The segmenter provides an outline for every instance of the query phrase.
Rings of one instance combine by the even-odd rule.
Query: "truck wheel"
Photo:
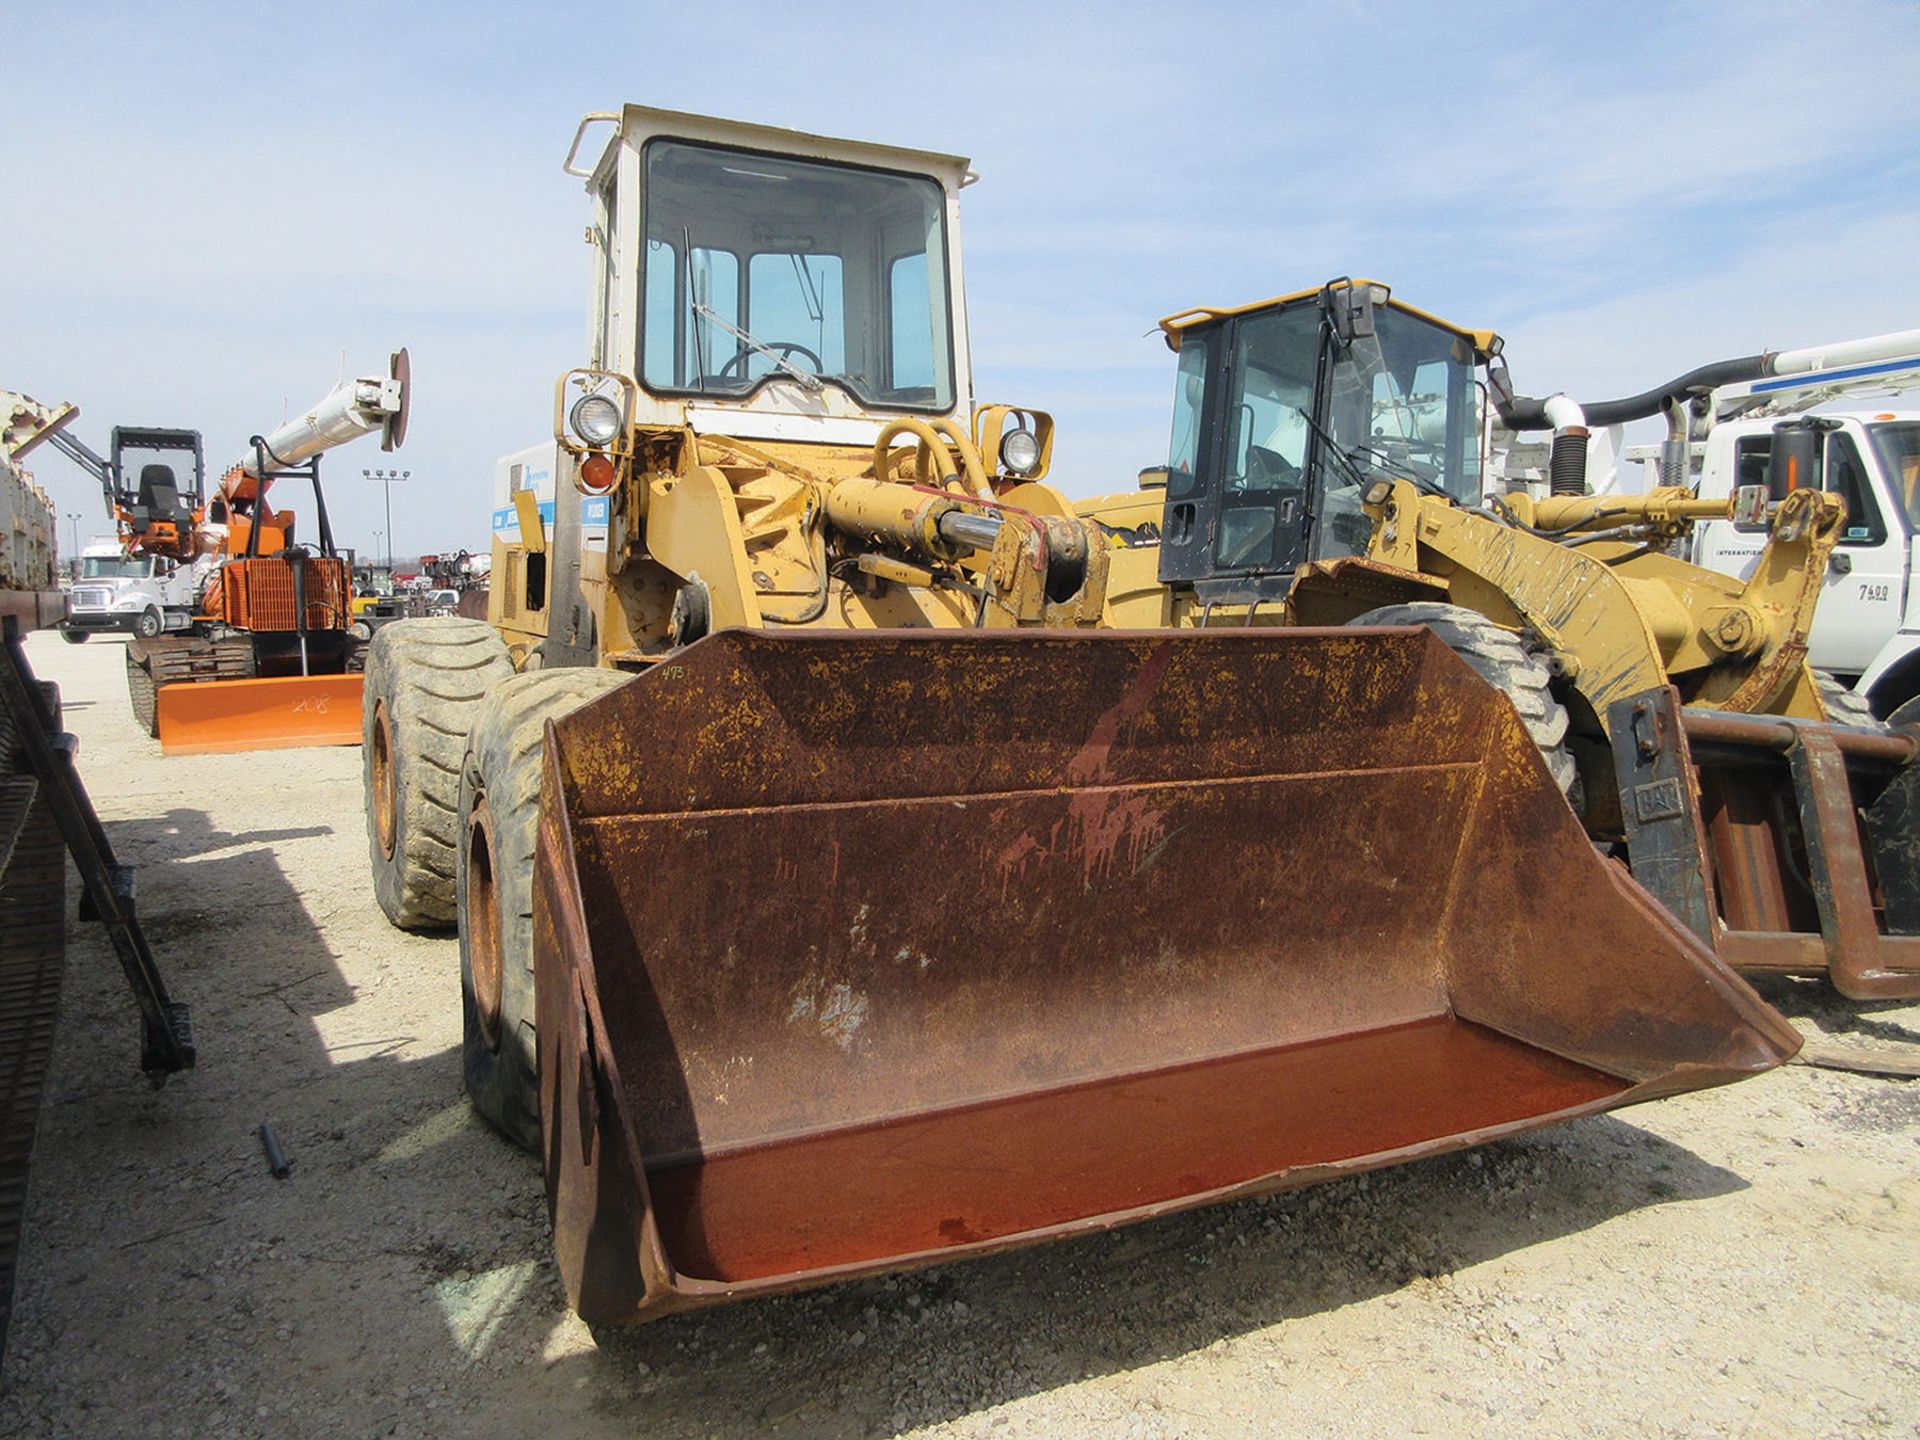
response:
[[[405,929],[445,929],[456,921],[455,866],[461,840],[458,801],[460,766],[469,723],[489,692],[513,676],[512,663],[497,632],[483,622],[423,618],[381,627],[366,653],[363,699],[363,784],[375,897],[392,924]]]
[[[1813,679],[1829,722],[1879,731],[1887,729],[1887,723],[1875,715],[1866,696],[1846,685],[1830,671],[1814,670]]]
[[[1570,796],[1579,772],[1567,745],[1569,718],[1565,707],[1550,691],[1551,676],[1545,664],[1527,651],[1518,636],[1468,608],[1437,602],[1417,602],[1376,608],[1346,622],[1356,626],[1421,625],[1431,630],[1476,671],[1509,698],[1561,791]]]
[[[463,1012],[463,1067],[466,1086],[477,1112],[511,1139],[531,1151],[539,1148],[540,1132],[532,940],[533,874],[542,774],[545,723],[624,683],[630,676],[610,670],[574,668],[517,676],[496,689],[473,722],[462,767],[459,805],[465,833],[457,868]]]
[[[131,710],[136,723],[150,738],[158,739],[156,685],[149,665],[129,652],[125,659],[127,680]]]
[[[155,639],[163,632],[163,620],[158,608],[148,607],[135,620],[135,633],[140,639]]]
[[[70,644],[84,644],[90,637],[90,632],[82,630],[62,628],[59,632],[63,640]]]

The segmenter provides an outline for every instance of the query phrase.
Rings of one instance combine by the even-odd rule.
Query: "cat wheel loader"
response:
[[[1620,869],[1598,858],[1504,698],[1430,635],[1414,627],[1118,632],[1105,625],[1115,545],[1047,483],[1053,424],[1043,412],[973,401],[957,238],[964,159],[628,106],[595,164],[567,164],[591,196],[589,360],[556,385],[551,501],[520,463],[496,525],[488,619],[408,619],[374,635],[363,707],[371,866],[380,905],[401,926],[459,928],[465,1082],[479,1112],[542,1156],[560,1269],[573,1305],[590,1322],[620,1321],[1023,1245],[1413,1158],[1765,1069],[1792,1053],[1796,1035]]]
[[[1460,328],[1401,302],[1378,282],[1348,280],[1243,307],[1185,311],[1161,323],[1179,358],[1170,464],[1139,491],[1082,503],[1111,542],[1109,606],[1115,624],[1177,627],[1423,624],[1504,691],[1594,840],[1623,847],[1636,877],[1724,959],[1750,973],[1825,974],[1849,998],[1920,995],[1920,865],[1914,843],[1920,734],[1872,723],[1806,665],[1807,639],[1826,566],[1845,519],[1841,498],[1811,487],[1810,432],[1782,427],[1769,482],[1714,500],[1668,484],[1637,495],[1589,494],[1584,472],[1589,426],[1683,412],[1698,387],[1802,364],[1798,353],[1709,366],[1637,398],[1584,408],[1561,394],[1544,400],[1514,395],[1494,333]],[[1483,466],[1494,416],[1511,429],[1553,429],[1547,493],[1490,492]],[[1697,521],[1735,518],[1765,546],[1745,581],[1690,565],[1677,552]]]

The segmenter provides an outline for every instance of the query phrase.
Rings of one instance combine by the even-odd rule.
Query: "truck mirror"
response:
[[[1774,427],[1767,471],[1766,487],[1770,500],[1779,502],[1795,489],[1816,487],[1816,470],[1820,433],[1818,429],[1802,422],[1788,422]]]

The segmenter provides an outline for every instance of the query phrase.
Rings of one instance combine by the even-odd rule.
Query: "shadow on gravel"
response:
[[[1093,1376],[1131,1370],[1300,1316],[1350,1305],[1593,1226],[1648,1205],[1713,1197],[1746,1188],[1744,1178],[1614,1117],[1602,1115],[1521,1139],[1270,1198],[1199,1211],[1065,1244],[789,1298],[742,1305],[599,1334],[600,1353],[564,1362],[602,1390],[595,1411],[656,1433],[837,1435],[882,1432],[939,1422]]]
[[[85,1316],[91,1342],[123,1357],[87,1403],[119,1433],[386,1433],[415,1406],[366,1376],[451,1377],[471,1362],[436,1303],[427,1261],[446,1237],[505,1232],[515,1258],[535,1252],[539,1180],[522,1158],[465,1123],[457,1049],[421,1055],[416,1036],[353,1025],[359,990],[340,967],[343,944],[376,947],[355,957],[360,986],[431,983],[442,949],[359,924],[371,897],[296,885],[275,842],[304,841],[305,864],[343,864],[339,852],[312,848],[335,832],[328,824],[226,832],[197,810],[178,806],[162,814],[105,823],[117,854],[138,866],[138,909],[173,997],[190,1005],[198,1066],[151,1092],[137,1075],[138,1018],[100,927],[70,921],[68,987],[48,1132],[56,1137],[36,1185],[71,1200],[43,1213],[29,1267],[37,1284],[63,1293],[55,1314]],[[43,1321],[9,1357],[5,1382],[28,1412],[63,1369],[60,1334]],[[323,1430],[310,1432],[292,1412],[291,1375],[312,1375],[328,1400]],[[271,1123],[292,1162],[288,1180],[270,1176],[257,1131]],[[424,1122],[451,1112],[459,1123],[416,1140]],[[458,1005],[457,971],[448,968],[449,1004]],[[0,1402],[0,1434],[12,1413]]]
[[[108,822],[106,829],[117,851],[150,848],[166,860],[183,860],[241,846],[265,846],[281,841],[332,835],[333,826],[295,826],[239,832],[221,831],[211,826],[204,812],[176,807],[159,816],[130,821]]]
[[[1879,1040],[1920,1045],[1920,1030],[1910,1023],[1877,1019],[1877,1015],[1898,1011],[1915,1012],[1914,1000],[1854,1001],[1841,996],[1824,980],[1792,977],[1758,976],[1749,981],[1763,998],[1791,1020],[1806,1020],[1825,1034],[1833,1036],[1858,1035]]]

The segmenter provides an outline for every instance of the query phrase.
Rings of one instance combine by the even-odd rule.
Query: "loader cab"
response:
[[[627,107],[600,163],[587,176],[595,208],[588,235],[597,252],[592,344],[596,367],[638,381],[631,421],[753,438],[858,443],[894,415],[970,420],[970,386],[958,249],[958,191],[970,176],[965,159],[639,107]]]
[[[1170,317],[1161,326],[1179,357],[1160,551],[1160,583],[1189,587],[1204,600],[1241,603],[1284,597],[1296,568],[1310,561],[1364,553],[1373,527],[1361,504],[1364,490],[1378,478],[1410,478],[1466,504],[1478,504],[1481,490],[1481,413],[1477,373],[1499,341],[1487,333],[1463,331],[1393,300],[1385,285],[1342,279],[1319,289],[1232,310],[1201,309]]]

